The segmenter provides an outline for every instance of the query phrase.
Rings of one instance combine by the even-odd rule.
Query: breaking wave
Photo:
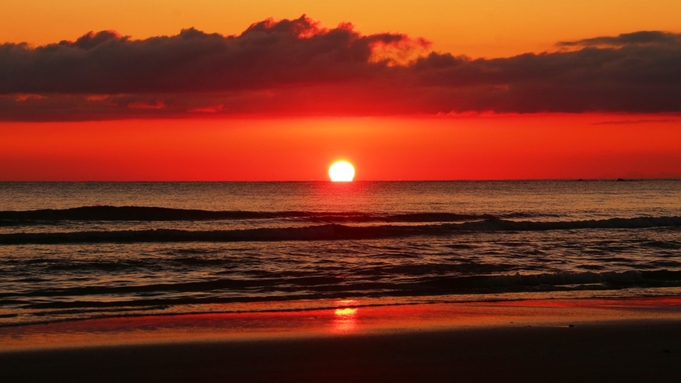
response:
[[[351,212],[314,212],[292,211],[270,212],[248,211],[217,211],[167,208],[160,207],[112,206],[87,206],[67,209],[48,209],[25,211],[0,211],[0,225],[24,225],[39,222],[79,221],[179,221],[226,220],[243,220],[296,219],[330,223],[347,222],[449,222],[488,219],[499,219],[528,218],[532,216],[525,213],[514,213],[497,216],[486,214],[463,214],[426,212],[397,214],[386,214]]]

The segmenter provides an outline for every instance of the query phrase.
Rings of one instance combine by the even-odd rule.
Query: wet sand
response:
[[[353,301],[344,301],[338,309],[271,313],[218,314],[117,318],[0,328],[0,382],[119,382],[124,381],[169,382],[447,382],[457,381],[499,382],[679,382],[681,368],[681,298],[651,299],[498,302],[494,303],[457,303],[378,307],[353,307]]]

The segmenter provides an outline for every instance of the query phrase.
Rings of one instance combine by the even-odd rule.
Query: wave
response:
[[[308,220],[314,222],[327,222],[331,223],[342,222],[442,222],[451,222],[490,219],[497,219],[530,218],[531,214],[521,213],[513,213],[496,216],[488,214],[467,214],[422,212],[416,213],[386,214],[351,212],[315,212],[293,211],[268,212],[252,211],[218,211],[153,207],[123,206],[85,206],[66,209],[48,209],[24,211],[0,211],[0,225],[6,226],[48,222],[69,221],[187,221],[214,220],[236,220],[295,219]]]
[[[615,218],[600,220],[562,221],[514,221],[495,218],[469,222],[420,225],[396,225],[352,226],[337,224],[330,224],[302,227],[265,228],[230,230],[196,231],[168,229],[112,231],[96,231],[0,234],[0,244],[57,244],[80,243],[129,243],[152,242],[229,242],[252,241],[301,241],[324,240],[350,240],[392,238],[415,236],[436,236],[475,231],[484,232],[568,230],[583,229],[638,229],[662,227],[681,227],[681,217],[640,217],[636,218]]]
[[[121,307],[138,307],[268,301],[282,301],[306,299],[331,299],[339,297],[369,297],[432,296],[478,294],[501,294],[505,293],[604,290],[618,290],[634,288],[662,287],[672,288],[681,286],[681,271],[660,270],[656,271],[634,271],[597,273],[591,272],[567,272],[524,275],[478,276],[455,277],[451,276],[423,277],[415,281],[395,283],[395,279],[366,281],[351,283],[328,277],[316,277],[237,280],[228,278],[208,281],[127,286],[105,286],[38,289],[24,293],[21,297],[0,295],[0,303],[17,305],[34,310],[47,309]],[[94,297],[112,295],[125,296],[130,299],[101,301]],[[212,291],[210,295],[200,297],[183,295],[183,293]],[[40,300],[33,299],[41,296]]]

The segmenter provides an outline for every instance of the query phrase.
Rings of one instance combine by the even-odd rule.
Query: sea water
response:
[[[0,326],[122,315],[303,309],[332,307],[339,302],[353,306],[447,301],[656,296],[681,294],[681,180],[642,180],[626,181],[351,182],[113,183],[0,183]]]

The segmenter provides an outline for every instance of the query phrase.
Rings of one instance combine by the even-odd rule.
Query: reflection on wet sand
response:
[[[355,331],[358,323],[357,316],[358,308],[340,308],[335,310],[335,317],[333,321],[333,333],[351,333]]]

